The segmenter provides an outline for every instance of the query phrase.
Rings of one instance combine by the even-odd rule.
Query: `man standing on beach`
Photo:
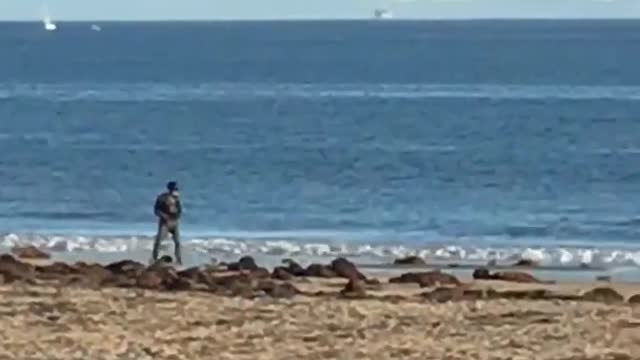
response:
[[[171,180],[167,185],[167,191],[159,195],[156,200],[154,208],[154,212],[158,219],[158,230],[155,239],[152,256],[154,262],[158,259],[160,245],[162,241],[167,235],[171,234],[174,242],[175,259],[178,264],[182,265],[179,231],[179,221],[182,211],[179,196],[177,183]]]

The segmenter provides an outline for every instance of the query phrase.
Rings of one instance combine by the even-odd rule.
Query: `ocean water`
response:
[[[187,261],[193,263],[248,254],[315,259],[346,255],[363,262],[382,263],[407,253],[447,261],[508,261],[526,256],[553,265],[593,264],[619,268],[640,266],[640,135],[640,21],[474,21],[462,22],[358,21],[324,22],[103,23],[101,33],[84,23],[60,23],[58,32],[45,32],[39,23],[0,23],[0,245],[37,244],[63,257],[118,257],[148,253],[156,226],[152,211],[154,199],[169,179],[179,181],[185,210],[182,228]]]

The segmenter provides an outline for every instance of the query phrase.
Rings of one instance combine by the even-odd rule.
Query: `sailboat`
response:
[[[393,18],[393,14],[390,10],[386,9],[379,8],[374,10],[374,18],[377,19],[389,19]]]
[[[52,21],[47,9],[46,6],[42,8],[44,13],[43,21],[44,27],[46,31],[53,31],[57,30],[57,25]]]

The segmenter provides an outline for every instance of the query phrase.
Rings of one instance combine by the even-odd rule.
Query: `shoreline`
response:
[[[62,274],[80,266],[53,262],[49,259],[19,261],[36,267],[38,285],[17,281],[0,285],[0,335],[2,339],[0,358],[59,359],[206,359],[339,359],[507,359],[578,360],[633,359],[640,349],[640,284],[606,284],[586,283],[526,284],[498,281],[466,280],[457,284],[442,284],[454,279],[445,276],[424,287],[414,283],[396,283],[387,278],[375,278],[363,271],[368,280],[361,287],[348,288],[351,281],[344,277],[324,278],[300,276],[274,282],[275,286],[289,285],[296,289],[296,294],[275,293],[227,293],[194,286],[184,290],[147,289],[158,284],[143,273],[174,274],[170,263],[154,269],[140,266],[136,285],[108,286],[80,282],[51,282],[55,270]],[[249,279],[249,285],[267,280],[275,275],[261,274],[259,269],[230,271],[236,265],[252,267],[248,261],[240,260],[224,269],[212,270],[211,275],[219,279]],[[120,266],[106,266],[122,276],[138,264],[126,262]],[[0,258],[0,273],[7,272],[8,257]],[[193,278],[206,274],[201,267]],[[240,283],[227,283],[231,290]]]
[[[428,271],[414,278],[402,276],[394,278],[378,276],[344,259],[336,259],[328,265],[317,265],[296,276],[294,263],[268,271],[247,257],[225,265],[176,270],[172,265],[161,261],[149,266],[126,260],[104,266],[84,263],[67,264],[44,258],[17,260],[14,256],[0,255],[0,335],[3,340],[0,358],[59,359],[79,358],[104,359],[197,359],[214,357],[220,359],[387,359],[391,358],[424,359],[593,359],[632,359],[640,350],[640,284],[582,282],[526,283],[473,279],[458,279],[449,272]],[[313,269],[324,275],[332,277],[310,276]],[[520,274],[528,273],[527,269],[519,268]]]
[[[387,278],[411,271],[425,271],[438,270],[453,274],[462,279],[469,280],[474,269],[481,267],[496,271],[526,271],[542,279],[573,283],[585,283],[598,282],[598,278],[605,277],[616,283],[640,283],[640,267],[632,266],[624,267],[620,266],[612,267],[553,266],[541,265],[525,267],[502,263],[489,265],[476,261],[435,261],[422,264],[393,264],[393,260],[377,263],[370,261],[366,258],[355,256],[349,258],[365,273],[373,276]],[[119,252],[101,252],[91,251],[69,252],[51,252],[51,261],[58,261],[68,263],[82,261],[104,265],[125,259],[133,260],[145,264],[149,264],[151,250],[139,249],[135,251]],[[238,254],[216,258],[191,251],[187,252],[183,247],[183,256],[186,255],[185,267],[200,266],[205,266],[221,262],[230,262],[238,259],[242,255]],[[260,254],[250,253],[260,265],[271,271],[276,267],[282,266],[282,260],[289,257],[275,254]],[[315,263],[324,263],[336,257],[329,256],[304,256],[292,257],[305,266]],[[171,255],[172,247],[164,245],[164,254]],[[7,253],[10,249],[0,247],[0,254],[4,249]]]

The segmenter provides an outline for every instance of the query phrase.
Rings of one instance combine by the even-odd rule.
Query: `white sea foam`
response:
[[[419,246],[328,242],[313,242],[289,240],[269,240],[218,238],[196,238],[185,240],[184,248],[203,257],[220,259],[236,258],[242,255],[266,255],[284,258],[291,257],[302,261],[306,258],[320,259],[324,258],[329,259],[340,256],[354,258],[361,262],[388,263],[396,258],[412,255],[416,255],[428,260],[451,262],[470,262],[485,263],[491,260],[502,262],[513,262],[520,259],[530,259],[550,266],[576,266],[582,264],[613,267],[618,266],[640,266],[640,247],[610,248],[598,246],[544,247],[509,246],[487,246],[443,245],[427,244]],[[16,246],[34,245],[52,252],[74,253],[85,252],[110,253],[122,253],[151,250],[153,238],[130,236],[72,236],[25,234],[5,234],[0,237],[0,247],[7,249]]]
[[[615,100],[640,101],[640,86],[568,85],[563,84],[553,85],[497,84],[361,84],[357,83],[335,84],[269,83],[223,83],[183,84],[161,83],[106,83],[102,84],[76,83],[49,84],[9,83],[0,83],[0,99],[32,98],[53,101],[98,101],[107,102],[152,101],[214,101],[222,99],[233,99],[242,100],[258,98],[306,98],[311,99],[334,98],[392,98],[405,99],[450,98],[510,100],[543,100],[550,99],[573,100]]]

